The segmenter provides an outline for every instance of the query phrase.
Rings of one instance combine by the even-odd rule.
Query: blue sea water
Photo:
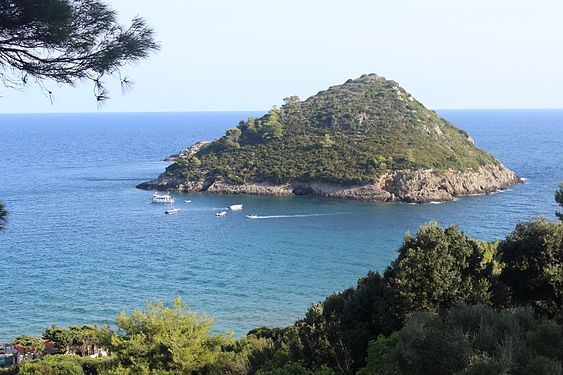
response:
[[[21,334],[39,334],[52,324],[62,325],[111,323],[117,313],[143,307],[145,301],[161,298],[168,302],[180,295],[194,310],[215,316],[217,329],[234,331],[238,336],[257,326],[284,326],[303,316],[309,306],[329,294],[351,286],[370,269],[381,271],[394,259],[405,231],[415,232],[418,226],[433,219],[443,225],[459,224],[463,230],[483,241],[505,237],[517,223],[541,214],[554,219],[554,193],[563,177],[563,110],[519,110],[445,111],[439,113],[468,132],[479,146],[486,149],[528,181],[501,194],[464,198],[450,203],[418,205],[374,203],[296,197],[288,198],[175,194],[179,215],[163,215],[164,206],[149,203],[152,193],[135,189],[135,184],[156,177],[168,164],[158,161],[196,141],[215,138],[253,112],[111,114],[52,114],[0,115],[0,197],[11,212],[6,230],[0,234],[0,342]],[[216,218],[214,213],[233,203],[244,203],[245,210]],[[250,212],[267,217],[257,221],[244,218]]]

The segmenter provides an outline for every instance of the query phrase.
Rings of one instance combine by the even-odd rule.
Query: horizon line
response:
[[[220,112],[227,113],[229,112],[234,113],[238,112],[242,113],[251,112],[268,112],[268,110],[262,109],[259,110],[255,109],[249,109],[247,110],[174,110],[152,111],[82,111],[72,111],[50,112],[0,112],[0,115],[32,115],[34,114],[39,115],[46,114],[44,115],[67,114],[140,114],[144,113],[148,114],[169,113],[215,113]],[[563,110],[563,107],[540,107],[520,108],[500,107],[502,108],[483,107],[481,108],[442,108],[436,109],[428,108],[429,110],[438,111],[530,111],[553,110]]]

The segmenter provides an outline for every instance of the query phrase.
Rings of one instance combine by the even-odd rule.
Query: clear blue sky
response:
[[[142,15],[156,31],[162,50],[148,60],[124,70],[137,83],[130,94],[123,96],[116,81],[110,84],[111,98],[102,111],[263,110],[280,103],[283,97],[295,95],[305,98],[329,86],[366,73],[375,73],[397,81],[428,107],[436,109],[459,108],[563,108],[563,0],[229,0],[115,0],[110,2],[124,23],[136,15]],[[51,86],[56,95],[54,106],[33,85],[23,92],[0,88],[0,112],[68,112],[97,111],[90,84],[86,83],[74,88]]]

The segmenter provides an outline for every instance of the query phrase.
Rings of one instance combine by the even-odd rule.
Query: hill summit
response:
[[[487,152],[476,147],[468,134],[425,107],[395,82],[370,73],[322,91],[303,101],[294,96],[286,98],[280,108],[274,107],[261,118],[240,121],[237,127],[228,129],[224,136],[211,142],[201,142],[172,157],[175,162],[156,180],[139,184],[139,188],[155,190],[184,191],[201,191],[214,193],[287,195],[312,195],[329,197],[384,201],[426,202],[450,200],[458,196],[489,193],[522,181]]]

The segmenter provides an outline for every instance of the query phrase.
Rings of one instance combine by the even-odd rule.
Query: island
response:
[[[295,96],[285,98],[282,107],[274,107],[261,118],[250,118],[239,122],[238,126],[227,130],[224,136],[210,142],[202,141],[166,159],[174,162],[155,180],[138,184],[139,189],[184,192],[203,192],[219,194],[252,194],[281,196],[302,195],[375,201],[418,203],[449,201],[462,196],[493,193],[523,181],[489,153],[477,147],[467,133],[428,109],[395,82],[374,74],[368,74],[320,92],[303,101]]]

